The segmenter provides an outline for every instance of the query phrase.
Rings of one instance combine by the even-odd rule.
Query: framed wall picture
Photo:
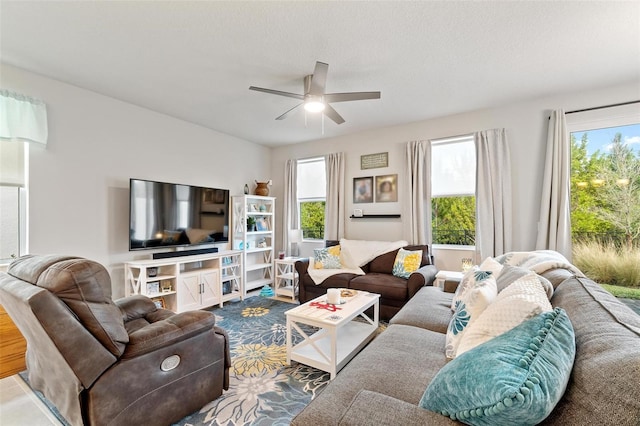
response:
[[[353,203],[373,203],[373,177],[359,177],[353,179]]]
[[[375,177],[375,202],[397,202],[397,173],[392,175],[384,175]]]
[[[361,170],[376,168],[388,167],[388,152],[384,152],[382,153],[378,153],[365,155],[361,155]]]

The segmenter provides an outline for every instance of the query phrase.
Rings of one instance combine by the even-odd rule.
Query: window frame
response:
[[[456,143],[473,142],[475,165],[477,169],[477,156],[475,152],[475,138],[473,134],[464,135],[449,137],[434,139],[430,140],[432,152],[431,160],[433,163],[433,149],[434,145],[454,144]],[[477,245],[464,245],[432,243],[433,249],[459,250],[462,251],[475,251]],[[473,197],[477,197],[476,193],[477,189],[476,173],[474,173],[474,189],[473,193],[458,194],[450,195],[441,195],[434,197],[432,193],[430,201],[428,202],[432,203],[434,198]],[[430,184],[431,186],[433,179],[433,167],[431,167]],[[474,218],[474,225],[477,225],[477,209]],[[433,234],[433,225],[431,229]]]
[[[29,233],[28,200],[29,170],[29,143],[21,141],[6,141],[9,143],[23,143],[23,167],[24,179],[22,183],[9,182],[0,184],[5,187],[18,187],[18,224],[17,228],[18,232],[17,239],[17,257],[22,256],[28,253],[28,239]],[[0,258],[0,265],[10,264],[11,258]]]
[[[325,187],[325,197],[299,197],[297,192],[296,194],[296,198],[298,221],[301,231],[302,229],[301,204],[307,202],[324,202],[326,207],[326,184]],[[300,159],[296,161],[296,165],[297,169],[301,164],[306,164],[318,162],[322,162],[325,166],[323,169],[325,170],[325,183],[326,181],[326,160],[324,156],[317,157],[312,157],[304,159]],[[318,239],[306,238],[303,233],[302,242],[314,242],[323,241],[324,238]],[[300,174],[296,173],[296,188],[299,188],[299,182]],[[323,227],[322,232],[324,235],[324,229],[326,226],[326,210],[323,220]]]

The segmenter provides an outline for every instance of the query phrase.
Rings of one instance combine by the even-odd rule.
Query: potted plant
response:
[[[255,231],[256,229],[256,220],[254,217],[250,216],[248,217],[247,218],[247,231],[250,232]]]

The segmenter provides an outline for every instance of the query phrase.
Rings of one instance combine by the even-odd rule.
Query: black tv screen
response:
[[[134,179],[130,179],[130,227],[129,250],[198,245],[228,241],[229,209],[229,190]]]

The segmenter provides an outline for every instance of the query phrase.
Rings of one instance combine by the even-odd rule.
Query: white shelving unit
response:
[[[243,252],[243,277],[244,289],[243,298],[249,291],[258,290],[267,285],[273,286],[274,280],[274,240],[275,198],[255,195],[232,196],[232,248]],[[248,225],[252,219],[256,222],[255,228]]]
[[[274,291],[277,296],[291,297],[295,301],[298,290],[298,275],[295,269],[295,262],[303,258],[295,257],[286,257],[283,259],[275,259],[275,286]]]
[[[214,253],[189,256],[133,261],[125,263],[125,292],[127,296],[141,294],[149,297],[160,305],[175,312],[181,312],[209,307],[215,305],[222,307],[224,302],[234,299],[243,297],[242,265],[243,255],[241,251],[230,250]]]

